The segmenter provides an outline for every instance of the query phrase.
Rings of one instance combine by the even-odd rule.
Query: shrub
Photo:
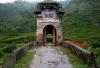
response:
[[[3,52],[7,53],[11,53],[12,51],[16,49],[16,46],[12,45],[12,46],[5,47],[3,50]]]
[[[92,47],[92,48],[96,48],[100,47],[100,41],[95,41],[91,43]]]
[[[99,48],[95,48],[94,51],[94,53],[98,53],[99,55],[100,51],[100,46]]]
[[[3,51],[4,50],[0,49],[0,57],[4,56],[3,55]]]

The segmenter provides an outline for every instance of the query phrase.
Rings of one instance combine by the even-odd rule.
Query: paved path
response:
[[[71,63],[70,65],[69,58],[65,55],[64,55],[61,47],[57,46],[42,46],[36,49],[36,54],[33,59],[32,61],[32,65],[31,63],[30,68],[73,68],[72,65]]]

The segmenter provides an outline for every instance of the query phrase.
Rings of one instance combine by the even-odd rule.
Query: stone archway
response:
[[[56,37],[56,28],[55,27],[51,25],[48,25],[44,27],[43,32],[43,40],[44,44],[49,43],[56,44],[56,40],[57,42]]]

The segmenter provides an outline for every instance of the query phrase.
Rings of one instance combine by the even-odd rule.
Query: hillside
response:
[[[18,33],[31,32],[35,31],[35,22],[36,24],[35,19],[34,12],[35,6],[35,2],[34,4],[32,3],[21,1],[23,2],[19,1],[16,1],[13,3],[0,4],[0,34],[14,34]]]
[[[99,28],[100,24],[100,1],[98,0],[91,0],[93,1],[89,0],[69,0],[65,2],[63,0],[61,3],[65,8],[65,13],[63,19],[63,29],[64,37],[69,39],[85,41],[91,41],[95,39],[100,38],[100,26]],[[16,1],[13,3],[0,4],[0,34],[15,34],[22,33],[33,32],[37,29],[35,29],[36,19],[34,13],[35,5],[36,5],[35,3],[31,3],[23,1]]]
[[[72,39],[72,40],[87,41],[92,41],[96,39],[100,39],[100,0],[73,0],[66,6],[65,10],[65,14],[63,20],[63,30],[65,38]]]

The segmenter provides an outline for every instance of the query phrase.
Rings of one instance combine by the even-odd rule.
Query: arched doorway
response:
[[[43,40],[44,44],[49,43],[56,44],[56,31],[55,27],[51,25],[47,25],[43,30]]]

